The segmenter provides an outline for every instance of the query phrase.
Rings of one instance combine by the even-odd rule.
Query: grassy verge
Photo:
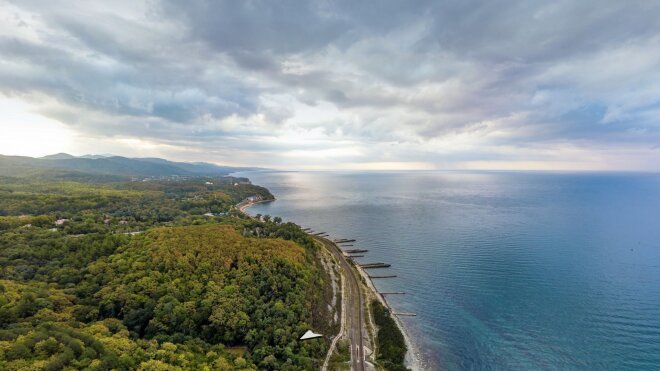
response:
[[[404,336],[389,312],[378,300],[371,301],[371,307],[375,324],[378,328],[377,340],[378,348],[377,361],[384,369],[392,371],[408,370],[404,365],[405,355],[407,351]]]
[[[335,352],[332,356],[329,363],[328,369],[332,371],[339,370],[350,370],[350,342],[347,340],[340,340],[337,344]]]

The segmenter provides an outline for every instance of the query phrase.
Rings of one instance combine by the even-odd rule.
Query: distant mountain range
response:
[[[252,168],[221,166],[200,162],[191,163],[187,162],[176,162],[158,158],[132,158],[110,155],[87,155],[78,157],[64,153],[60,153],[38,158],[19,156],[8,156],[0,155],[0,176],[27,176],[67,172],[118,177],[150,177],[173,176],[219,176],[226,175],[232,172],[257,169]]]

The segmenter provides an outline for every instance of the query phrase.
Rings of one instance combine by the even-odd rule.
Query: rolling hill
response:
[[[130,177],[192,176],[222,176],[237,171],[251,170],[248,168],[221,166],[208,163],[198,163],[176,162],[158,158],[130,158],[119,156],[109,156],[111,157],[89,155],[77,157],[64,153],[60,153],[39,158],[35,158],[23,156],[8,156],[0,155],[0,176],[35,176],[65,172],[89,174],[101,176]]]

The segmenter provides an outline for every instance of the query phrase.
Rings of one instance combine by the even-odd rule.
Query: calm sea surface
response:
[[[315,172],[255,172],[240,174],[270,189],[278,201],[253,207],[249,212],[274,215],[336,237],[357,238],[356,247],[370,250],[362,262],[388,262],[393,267],[377,273],[397,274],[399,278],[375,280],[381,291],[404,291],[408,294],[388,297],[395,310],[418,313],[418,317],[402,318],[425,369],[588,369],[593,370],[660,369],[660,176],[637,174],[574,174],[467,172],[399,172],[375,173]]]

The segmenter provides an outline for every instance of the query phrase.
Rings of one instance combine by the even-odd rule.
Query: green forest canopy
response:
[[[316,369],[327,348],[326,340],[299,342],[298,337],[309,328],[331,331],[331,316],[328,312],[329,294],[326,274],[317,262],[314,242],[292,223],[258,222],[231,210],[231,206],[253,194],[265,199],[273,198],[266,189],[229,178],[218,178],[211,183],[198,179],[185,181],[94,183],[40,180],[33,178],[3,178],[0,184],[0,370],[85,368],[96,369]]]

